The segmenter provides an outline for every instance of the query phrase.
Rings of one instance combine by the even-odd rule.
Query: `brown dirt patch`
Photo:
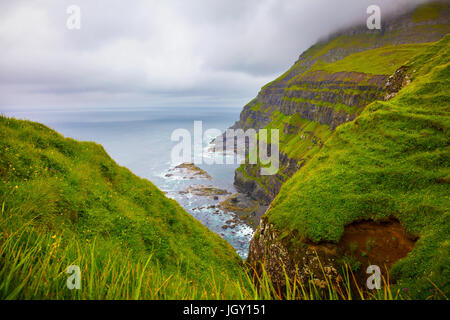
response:
[[[383,270],[389,270],[395,262],[404,257],[413,250],[417,237],[408,233],[398,220],[390,219],[391,220],[377,222],[371,221],[358,221],[346,226],[344,233],[338,245],[347,257],[351,257],[357,260],[361,263],[361,267],[359,271],[364,273],[368,265],[377,265]]]

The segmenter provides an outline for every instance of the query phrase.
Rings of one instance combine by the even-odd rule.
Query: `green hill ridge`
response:
[[[143,291],[143,298],[165,298],[202,297],[204,288],[215,277],[220,286],[231,279],[238,279],[242,274],[241,259],[227,242],[198,222],[174,201],[168,198],[149,181],[136,176],[127,169],[119,166],[108,156],[102,146],[89,142],[79,142],[61,135],[41,124],[28,121],[17,120],[0,116],[0,196],[2,208],[0,222],[0,297],[5,298],[131,298],[141,294],[137,284],[150,287]],[[65,269],[70,265],[79,265],[82,271],[83,282],[90,290],[70,291],[65,288]],[[173,292],[168,289],[154,293],[171,276],[176,276],[178,280],[174,282],[179,288]],[[147,272],[142,272],[145,265]]]
[[[314,46],[305,52],[291,69],[276,80],[263,87],[258,96],[243,109],[240,120],[234,128],[280,128],[281,169],[275,176],[259,176],[259,165],[242,165],[236,172],[235,184],[244,191],[270,205],[251,243],[248,261],[252,263],[264,262],[267,271],[276,283],[285,284],[281,262],[293,278],[298,268],[315,259],[312,251],[316,252],[326,268],[339,269],[343,261],[352,260],[357,268],[376,258],[370,254],[370,247],[382,247],[382,243],[370,245],[367,236],[367,249],[359,250],[357,244],[346,242],[350,228],[363,234],[368,222],[373,229],[389,226],[395,229],[399,223],[414,244],[411,252],[397,261],[383,261],[392,266],[390,277],[413,298],[448,297],[450,289],[449,278],[450,247],[449,198],[449,154],[450,97],[448,93],[450,75],[449,62],[449,10],[448,3],[426,4],[394,21],[399,25],[407,25],[403,28],[392,28],[380,34],[352,30],[334,36]],[[317,281],[322,281],[322,268],[317,265]],[[428,36],[423,30],[433,30],[437,33]],[[367,277],[365,269],[359,268],[360,275]]]

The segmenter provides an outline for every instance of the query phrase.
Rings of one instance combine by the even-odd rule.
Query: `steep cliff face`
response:
[[[376,222],[369,220],[356,221],[346,226],[339,242],[325,241],[314,242],[306,238],[301,238],[297,232],[285,236],[267,218],[263,217],[257,234],[250,244],[248,263],[259,268],[259,262],[264,262],[265,271],[270,274],[273,282],[279,286],[286,286],[286,273],[290,279],[298,278],[305,284],[312,280],[317,288],[326,288],[326,280],[339,281],[341,268],[346,264],[351,268],[360,286],[364,288],[367,276],[366,271],[368,266],[373,265],[381,266],[383,272],[392,268],[395,262],[405,257],[413,250],[417,237],[407,231],[398,220],[392,218]]]
[[[450,171],[448,167],[450,160],[449,142],[450,114],[448,107],[450,103],[448,88],[450,84],[450,34],[440,41],[427,45],[427,49],[413,58],[390,77],[387,96],[393,96],[392,100],[372,102],[355,120],[337,128],[316,155],[285,183],[261,220],[260,227],[251,242],[248,262],[254,264],[264,261],[267,271],[278,285],[284,285],[283,265],[289,275],[300,277],[313,272],[313,280],[319,284],[324,282],[323,269],[329,270],[331,277],[345,263],[353,265],[360,283],[364,286],[365,268],[371,263],[381,267],[386,277],[386,269],[390,271],[390,277],[401,286],[408,289],[410,297],[423,298],[449,292],[450,234],[448,190]]]
[[[240,190],[267,205],[275,198],[284,182],[300,168],[322,147],[323,143],[339,125],[354,120],[369,103],[385,98],[390,76],[413,56],[425,49],[424,43],[437,41],[448,32],[450,16],[448,5],[435,4],[424,6],[400,17],[393,17],[385,22],[382,31],[370,31],[364,26],[359,26],[333,36],[315,45],[301,55],[296,63],[282,76],[262,88],[257,97],[244,107],[239,120],[231,127],[245,129],[278,128],[283,131],[280,143],[281,159],[281,167],[277,175],[269,177],[260,176],[258,165],[243,165],[236,171],[235,184]]]
[[[439,290],[448,294],[449,284],[450,230],[448,210],[449,152],[448,148],[450,119],[449,110],[449,49],[450,16],[448,3],[423,6],[386,24],[382,32],[377,34],[358,28],[336,35],[314,46],[305,52],[291,69],[278,79],[264,87],[255,99],[246,106],[234,128],[280,128],[280,170],[276,176],[260,176],[258,165],[243,165],[236,171],[235,182],[237,186],[257,199],[270,204],[250,245],[248,263],[263,263],[276,284],[284,285],[283,267],[289,276],[309,277],[309,271],[313,271],[313,281],[321,284],[325,276],[335,276],[344,263],[353,265],[360,280],[365,276],[365,266],[374,263],[391,270],[391,277],[410,290],[411,297],[424,297],[438,292],[430,283],[438,283]]]

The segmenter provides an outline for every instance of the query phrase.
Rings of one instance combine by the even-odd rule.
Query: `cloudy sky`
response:
[[[405,8],[406,4],[417,3],[421,0],[141,0],[128,1],[104,0],[18,0],[10,1],[0,0],[0,111],[21,110],[32,108],[101,108],[107,107],[134,108],[157,106],[242,106],[256,95],[261,87],[288,69],[297,59],[300,54],[320,38],[337,29],[367,19],[366,8],[372,4],[378,4],[384,13]],[[65,26],[69,15],[66,9],[71,5],[77,5],[81,10],[81,30],[70,30]]]

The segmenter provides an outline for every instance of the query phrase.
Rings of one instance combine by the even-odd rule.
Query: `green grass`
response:
[[[261,91],[261,95],[269,95],[272,88],[284,88],[285,92],[282,97],[282,102],[310,103],[316,106],[327,107],[337,112],[343,112],[354,115],[359,115],[365,107],[376,99],[382,99],[379,89],[372,84],[373,76],[390,76],[400,67],[406,64],[411,64],[410,76],[414,79],[419,74],[412,71],[420,69],[422,64],[428,65],[435,57],[433,52],[434,43],[413,43],[426,41],[426,35],[435,31],[428,29],[439,29],[443,34],[450,29],[448,24],[434,24],[433,20],[440,16],[440,12],[448,9],[448,5],[438,4],[427,4],[421,6],[411,14],[408,20],[412,23],[420,23],[409,30],[408,28],[389,31],[382,33],[373,33],[339,34],[316,44],[303,53],[300,59],[286,72],[278,78],[263,87]],[[306,164],[320,149],[308,139],[301,139],[305,136],[304,131],[310,131],[324,143],[331,135],[330,129],[326,126],[311,122],[312,130],[305,128],[303,123],[298,125],[298,134],[289,135],[280,134],[280,150],[291,158],[300,159]],[[270,114],[273,120],[266,128],[278,129],[282,132],[291,116],[279,114],[280,106],[270,107],[263,104],[258,106],[258,111]],[[366,74],[366,78],[355,83],[355,79],[341,79],[342,83],[336,82],[331,84],[331,88],[325,83],[319,83],[323,74],[331,75],[340,72],[356,72]],[[259,166],[242,166],[238,169],[245,174],[247,179],[255,181],[263,190],[267,189],[265,183],[271,183],[270,179],[258,176]],[[349,106],[341,98],[332,103],[326,100],[330,93],[338,94],[356,97],[359,105]],[[315,100],[310,100],[303,98],[290,98],[291,92],[297,90],[315,92]],[[312,75],[317,83],[301,83],[302,78]],[[447,86],[440,87],[441,92],[449,91]],[[285,176],[284,168],[280,167],[280,176]],[[423,99],[427,99],[425,92],[419,92]],[[400,40],[412,43],[397,45]],[[438,94],[431,99],[441,99]],[[366,86],[372,86],[374,90],[368,90]],[[359,91],[359,86],[365,87]],[[252,120],[248,125],[254,124]]]
[[[268,125],[264,127],[269,133],[271,129],[279,129],[279,150],[290,158],[302,161],[306,159],[310,159],[314,154],[320,150],[320,142],[314,143],[312,139],[318,139],[325,141],[330,135],[332,131],[329,126],[320,124],[316,122],[307,120],[302,118],[297,114],[291,115],[286,115],[276,110],[272,115],[272,120]],[[256,182],[268,194],[267,186],[271,183],[272,176],[260,176],[261,163],[253,165],[241,165],[237,170],[241,172],[244,178]],[[280,164],[277,174],[287,180],[286,168]],[[296,128],[296,131],[292,133],[285,133],[285,127],[289,125]],[[258,134],[258,142],[260,138]]]
[[[107,261],[109,257],[128,257],[117,261],[115,266],[137,262],[136,268],[151,256],[152,264],[161,266],[167,275],[178,272],[198,286],[209,279],[212,267],[218,278],[239,277],[242,273],[242,261],[229,244],[192,217],[173,200],[169,199],[149,181],[135,176],[127,169],[119,166],[109,157],[101,146],[94,143],[80,142],[66,138],[41,124],[2,117],[0,119],[0,202],[2,209],[0,220],[0,245],[6,246],[11,239],[19,254],[24,252],[21,247],[37,242],[27,248],[41,248],[41,254],[31,254],[27,266],[44,263],[49,256],[54,242],[49,236],[54,236],[64,248],[52,274],[45,270],[45,281],[52,281],[69,265],[62,262],[77,261],[88,254],[89,250],[77,257],[76,252],[96,243],[104,257],[100,261]],[[11,271],[11,287],[17,287],[25,275],[14,271],[3,255],[0,259],[2,266],[2,278]],[[4,293],[7,297],[11,292],[5,289]]]
[[[331,73],[342,72],[358,72],[375,75],[391,75],[401,66],[407,62],[413,57],[425,51],[430,44],[405,44],[407,45],[387,46],[371,50],[367,50],[362,52],[353,54],[333,63],[326,63],[320,62],[315,64],[308,72],[319,70],[327,71]]]
[[[421,6],[414,11],[412,16],[412,20],[415,22],[420,22],[437,19],[440,15],[441,11],[445,9],[445,5],[442,3],[432,3],[425,5]]]
[[[340,35],[330,40],[316,44],[304,53],[303,60],[299,61],[280,77],[263,87],[261,92],[267,92],[270,88],[278,85],[293,73],[298,74],[291,78],[284,87],[286,92],[282,98],[282,102],[310,103],[316,106],[329,108],[337,112],[344,112],[348,114],[360,114],[366,105],[372,102],[378,89],[369,80],[375,75],[391,75],[400,67],[416,56],[421,55],[432,44],[428,43],[420,44],[408,44],[392,46],[389,42],[390,35],[372,34],[356,34],[351,36],[347,35]],[[306,127],[301,125],[297,133],[290,135],[281,134],[286,124],[292,116],[280,114],[276,108],[270,108],[255,99],[249,103],[253,111],[270,113],[273,121],[264,128],[269,129],[280,129],[280,151],[286,154],[291,158],[307,161],[319,150],[318,146],[313,144],[310,139],[304,139],[304,131],[312,132],[319,140],[326,141],[331,132],[328,126],[312,122]],[[331,74],[342,72],[357,72],[367,74],[366,78],[356,84],[354,79],[348,79],[348,84],[344,81],[342,89],[330,89],[325,85],[304,84],[300,86],[298,81],[316,72]],[[305,90],[310,92],[325,93],[332,92],[337,94],[358,96],[359,104],[354,106],[347,105],[342,101],[330,102],[319,99],[313,100],[302,98],[290,98],[285,95],[294,90]],[[261,177],[257,174],[260,170],[259,166],[242,166],[238,169],[244,173],[247,179],[255,181],[262,189],[267,190],[265,183],[270,183],[270,179],[266,177]],[[327,55],[331,50],[344,49],[353,50],[358,47],[359,49],[344,58],[334,62],[324,62]],[[375,49],[370,49],[374,44],[381,41],[387,42],[385,46]],[[365,89],[365,91],[358,90],[358,86],[374,87],[372,91]],[[251,127],[254,123],[253,119],[247,118],[246,127]],[[314,62],[311,67],[307,68],[302,64],[310,60]],[[280,167],[279,172],[281,176],[285,175],[284,167]],[[346,88],[349,84],[354,85],[352,89]],[[320,76],[316,79],[317,83],[322,80]],[[339,86],[336,82],[332,86]]]
[[[327,281],[324,287],[318,286],[312,278],[305,282],[296,277],[286,280],[286,288],[275,288],[263,267],[260,275],[251,269],[243,269],[242,277],[228,277],[229,275],[217,274],[213,267],[203,283],[194,282],[179,266],[173,272],[167,272],[164,266],[156,261],[151,254],[140,259],[133,258],[130,251],[117,247],[108,246],[102,241],[94,240],[90,243],[81,243],[77,237],[58,236],[41,233],[29,226],[24,226],[8,237],[0,247],[2,262],[0,292],[1,299],[55,299],[76,300],[81,299],[94,300],[181,299],[215,299],[264,300],[270,299],[307,300],[396,299],[408,299],[409,297],[398,290],[394,293],[389,282],[385,280],[381,291],[368,291],[359,289],[349,266],[344,265],[341,280]],[[81,288],[77,290],[68,290],[66,286],[68,275],[65,271],[69,265],[78,265],[81,270]]]
[[[448,89],[450,84],[449,46],[450,36],[446,36],[443,40],[427,47],[425,51],[409,63],[411,70],[416,70],[413,82],[401,91],[399,95],[388,102],[376,102],[369,105],[355,121],[340,126],[327,142],[322,150],[289,180],[285,183],[267,215],[269,219],[278,229],[298,232],[299,236],[304,236],[315,241],[323,240],[338,241],[343,232],[345,225],[358,219],[380,219],[393,216],[400,220],[410,232],[420,237],[413,251],[394,266],[393,275],[401,285],[408,287],[415,296],[425,298],[434,287],[431,283],[435,283],[448,296],[449,291],[450,233],[449,191],[450,171],[449,129],[450,123],[450,98]]]
[[[8,118],[0,116],[0,182],[1,202],[0,225],[0,299],[350,299],[383,299],[390,288],[387,282],[386,289],[375,294],[371,292],[352,292],[350,276],[344,283],[328,283],[326,288],[318,288],[312,280],[306,283],[291,278],[286,288],[275,288],[266,272],[259,275],[243,263],[229,244],[195,220],[175,202],[167,198],[150,182],[134,175],[128,170],[115,164],[100,145],[68,139],[39,123]],[[81,272],[81,290],[69,290],[65,284],[69,276],[66,271],[70,265],[79,265]],[[389,294],[389,298],[407,298],[402,296]]]

